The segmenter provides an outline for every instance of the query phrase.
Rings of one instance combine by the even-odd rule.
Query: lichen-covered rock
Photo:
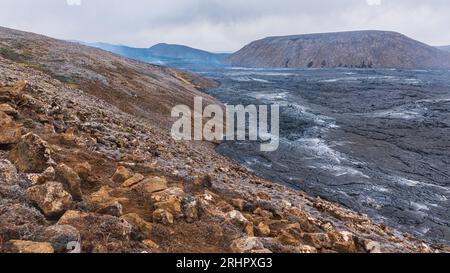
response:
[[[5,145],[18,143],[20,141],[21,135],[21,129],[12,119],[12,118],[5,113],[1,111],[0,112],[0,145]]]
[[[264,237],[268,237],[271,233],[270,227],[266,224],[263,222],[261,222],[256,228],[259,236]]]
[[[118,183],[122,183],[124,182],[132,176],[129,170],[126,168],[122,166],[119,166],[115,172],[111,179],[115,182]]]
[[[270,252],[265,248],[263,244],[258,238],[252,237],[245,237],[234,240],[231,245],[230,248],[233,253],[265,253]]]
[[[17,183],[18,177],[17,171],[14,165],[9,161],[5,159],[1,159],[3,160],[0,160],[0,184],[9,185],[13,185]]]
[[[154,193],[162,191],[167,189],[168,187],[166,178],[162,177],[148,177],[141,182],[136,187],[135,185],[134,190],[147,197]]]
[[[6,114],[17,118],[18,114],[17,110],[10,105],[8,104],[0,104],[0,112],[2,112]]]
[[[170,225],[174,223],[174,219],[173,215],[169,212],[163,209],[158,209],[153,212],[153,221],[156,223],[160,223],[166,225]]]
[[[47,223],[45,217],[36,209],[23,204],[16,203],[16,204],[6,203],[0,202],[0,233],[3,240],[18,239],[22,239],[27,240],[34,239],[35,234],[42,230]]]
[[[58,182],[48,182],[41,185],[34,186],[30,188],[26,191],[27,197],[35,203],[43,212],[47,217],[56,217],[62,215],[65,211],[69,209],[72,203],[72,197],[69,193],[64,190],[64,186]]]
[[[45,170],[53,163],[51,157],[51,151],[49,145],[38,136],[34,134],[30,133],[23,136],[20,141],[10,153],[10,158],[20,172],[31,173],[40,173]]]
[[[138,238],[140,234],[145,238],[151,238],[153,229],[153,227],[152,223],[150,223],[141,218],[138,214],[134,213],[130,213],[122,216],[122,219],[126,220],[129,224],[130,223],[133,229],[133,232]]]
[[[152,194],[150,198],[155,208],[164,210],[177,217],[182,215],[182,207],[181,205],[185,195],[184,191],[182,189],[175,187],[169,188],[163,191]]]
[[[71,168],[68,166],[64,164],[59,164],[56,169],[56,175],[57,179],[65,184],[68,188],[74,199],[78,201],[82,200],[83,194],[82,196],[81,184],[81,180],[77,173]]]
[[[45,242],[49,242],[52,246],[56,253],[65,253],[71,250],[69,247],[72,244],[81,244],[81,239],[80,234],[77,229],[72,226],[68,225],[52,225],[54,226],[47,227],[38,237],[40,241]]]
[[[125,181],[122,185],[122,187],[127,188],[135,185],[140,182],[145,178],[142,174],[136,173],[130,178]]]
[[[9,242],[10,246],[11,252],[16,253],[20,253],[39,254],[54,253],[54,250],[51,244],[46,242],[37,242],[27,241],[17,240],[13,240]]]

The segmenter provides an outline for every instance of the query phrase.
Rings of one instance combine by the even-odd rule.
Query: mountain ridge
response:
[[[368,30],[370,31],[357,31],[339,32],[267,37],[250,43],[226,59],[226,63],[237,66],[258,67],[312,68],[335,68],[339,67],[372,68],[398,68],[413,69],[417,68],[442,69],[450,68],[450,54],[449,54],[399,33],[390,31]]]

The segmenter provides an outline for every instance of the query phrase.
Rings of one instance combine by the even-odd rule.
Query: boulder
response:
[[[154,211],[152,215],[153,215],[153,221],[156,223],[158,223],[166,225],[170,225],[174,223],[174,219],[173,215],[169,212],[163,209],[158,209]]]
[[[64,190],[64,186],[58,182],[48,182],[42,185],[33,186],[26,191],[27,197],[35,203],[43,212],[47,217],[56,217],[61,215],[68,209],[69,209],[72,203],[72,197],[69,193]]]
[[[75,200],[80,201],[82,200],[81,181],[80,177],[78,175],[73,169],[68,166],[64,164],[59,164],[56,169],[56,174],[57,180],[58,180],[64,183],[67,187]]]
[[[130,178],[125,181],[122,185],[122,187],[127,188],[131,187],[137,184],[142,181],[145,177],[141,174],[137,173],[138,174],[135,174]]]
[[[92,208],[94,210],[101,214],[107,214],[118,217],[122,216],[123,204],[124,204],[130,201],[126,198],[118,198],[112,196],[114,190],[108,186],[104,186],[98,191],[92,194],[87,198],[87,202]]]
[[[256,228],[259,236],[264,237],[268,237],[271,233],[270,227],[266,224],[263,222],[261,222]]]
[[[51,153],[49,145],[38,136],[34,134],[30,133],[23,136],[20,141],[10,153],[10,158],[20,172],[31,173],[40,173],[46,170],[53,162],[51,158]]]
[[[345,231],[338,231],[336,232],[332,232],[328,234],[329,237],[331,241],[333,250],[340,252],[357,252],[357,245],[356,247],[355,239],[352,233]]]
[[[162,177],[150,177],[145,179],[142,182],[134,188],[137,191],[144,196],[149,196],[154,193],[162,191],[167,189],[168,187],[166,178]]]
[[[74,170],[83,181],[88,181],[88,180],[91,175],[92,171],[92,167],[89,162],[85,161],[87,162],[82,162],[75,165]]]
[[[116,170],[114,174],[111,179],[115,182],[118,183],[122,183],[128,179],[132,176],[129,170],[126,168],[122,166],[119,166]]]
[[[113,202],[103,207],[96,211],[97,213],[115,216],[118,217],[122,216],[123,214],[123,207],[121,203],[117,202]]]
[[[1,205],[0,206],[0,233],[3,240],[18,239],[34,239],[33,236],[43,229],[46,224],[46,220],[42,213],[36,209],[28,206],[24,204],[16,204],[6,203]]]
[[[185,200],[183,203],[183,212],[187,223],[192,223],[198,220],[199,217],[198,212],[197,203],[195,199],[193,197],[192,200]]]
[[[56,172],[54,168],[51,166],[44,171],[44,172],[40,174],[31,174],[30,176],[31,182],[32,180],[33,185],[38,185],[43,184],[50,181],[55,181],[56,176]]]
[[[41,242],[23,241],[21,240],[13,240],[9,242],[11,252],[16,253],[22,253],[39,254],[54,253],[54,250],[51,244],[46,242],[43,243]]]
[[[80,234],[77,229],[72,226],[68,225],[54,225],[46,228],[39,236],[39,240],[45,242],[49,242],[52,246],[56,253],[65,253],[71,250],[69,247],[72,244],[76,243],[80,244],[81,239]]]
[[[0,184],[3,184],[11,186],[16,184],[18,180],[18,176],[17,171],[14,165],[9,161],[5,159],[1,159],[0,162]]]
[[[232,252],[235,253],[264,253],[271,252],[266,249],[265,249],[263,244],[258,238],[252,237],[242,237],[244,238],[240,238],[233,241],[230,247]]]
[[[2,112],[8,115],[13,117],[17,117],[18,115],[18,114],[17,110],[8,104],[0,104],[0,112]]]
[[[301,239],[302,237],[303,242],[314,247],[318,249],[331,249],[332,245],[332,243],[328,234],[324,233],[303,233],[305,234],[301,234]]]
[[[5,145],[14,144],[19,142],[21,138],[21,129],[12,119],[12,118],[5,113],[1,111],[0,112],[0,145]]]
[[[123,216],[122,215],[122,219],[126,220],[131,225],[133,229],[133,233],[138,234],[142,234],[144,238],[151,238],[153,229],[153,227],[152,223],[150,223],[141,218],[138,214],[134,213],[130,213]]]
[[[173,215],[177,216],[177,217],[182,215],[182,210],[181,205],[185,195],[184,191],[180,188],[175,187],[169,188],[163,191],[152,194],[150,199],[153,203],[154,209],[161,209],[166,211]]]

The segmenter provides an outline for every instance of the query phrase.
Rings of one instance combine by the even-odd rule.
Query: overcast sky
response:
[[[398,31],[418,40],[434,45],[450,45],[450,0],[0,0],[0,25],[17,29],[30,31],[62,39],[72,39],[90,42],[100,41],[140,47],[148,47],[160,42],[183,44],[216,52],[228,52],[237,50],[251,41],[269,36],[337,31],[373,29]]]

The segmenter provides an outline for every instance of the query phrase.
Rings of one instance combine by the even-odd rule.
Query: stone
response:
[[[101,214],[107,214],[118,217],[122,216],[123,209],[123,205],[130,201],[126,198],[118,198],[112,196],[113,189],[108,186],[105,186],[101,188],[100,187],[99,191],[92,193],[87,199],[88,204],[92,206],[92,209],[96,211]]]
[[[123,205],[118,202],[113,202],[101,208],[96,211],[97,213],[110,215],[114,216],[119,217],[123,215]]]
[[[14,165],[9,161],[5,159],[1,159],[0,162],[0,184],[13,185],[17,183],[19,177],[18,176],[17,171]]]
[[[27,197],[36,204],[43,212],[47,217],[56,217],[61,215],[68,209],[69,209],[72,203],[72,197],[69,193],[65,191],[63,185],[58,182],[47,182],[47,183],[29,188],[26,192]]]
[[[19,171],[27,173],[41,173],[47,169],[53,162],[51,158],[51,153],[49,145],[38,136],[34,134],[30,133],[21,137],[20,141],[10,153],[10,159],[15,165]]]
[[[135,189],[143,195],[148,196],[154,193],[166,190],[168,187],[166,178],[162,177],[151,177],[144,179],[140,184],[135,187]]]
[[[8,203],[0,205],[0,232],[2,240],[6,241],[12,239],[30,239],[41,230],[43,229],[46,224],[46,220],[42,213],[37,210],[36,208],[27,206],[27,205],[18,203],[14,204]]]
[[[91,175],[92,171],[92,167],[89,162],[85,161],[86,162],[79,163],[75,165],[74,170],[83,181],[87,181]]]
[[[199,188],[211,188],[212,186],[212,179],[210,175],[202,175],[202,176],[195,178],[193,182],[194,187]]]
[[[248,237],[253,237],[255,236],[254,227],[253,223],[249,222],[245,224],[244,231]]]
[[[52,225],[54,226],[47,227],[39,236],[40,241],[47,242],[51,244],[53,248],[56,253],[65,253],[71,250],[69,247],[72,244],[76,243],[81,244],[81,239],[80,234],[78,230],[72,226],[68,225]]]
[[[264,245],[263,244],[258,238],[252,237],[245,237],[234,240],[231,245],[230,248],[233,253],[257,253],[263,250],[265,251]]]
[[[11,245],[11,252],[16,253],[20,253],[39,254],[43,254],[54,253],[54,250],[51,244],[46,242],[43,243],[41,242],[23,241],[21,240],[13,240],[9,242]]]
[[[160,248],[160,246],[151,240],[145,240],[141,242],[147,247],[152,250],[155,250]]]
[[[296,246],[300,245],[300,241],[294,236],[287,231],[285,230],[283,230],[278,234],[277,239],[283,244],[292,246]]]
[[[243,210],[244,212],[244,206],[245,208],[246,201],[242,199],[233,199],[231,202],[233,206],[237,209],[242,212]]]
[[[126,168],[122,166],[119,166],[116,170],[114,174],[111,179],[115,182],[118,183],[122,183],[124,182],[132,176],[129,170]]]
[[[332,243],[332,247],[334,251],[335,250],[339,252],[355,252],[357,251],[357,247],[355,243],[354,237],[352,233],[345,231],[339,231],[335,232],[327,233]]]
[[[0,112],[2,112],[8,115],[13,117],[17,117],[18,115],[18,114],[17,110],[8,104],[0,104]]]
[[[132,226],[126,221],[120,218],[109,215],[103,215],[95,213],[91,213],[76,211],[67,211],[58,221],[58,225],[70,225],[77,229],[81,233],[83,252],[119,252],[130,247],[130,237],[132,230]]]
[[[264,237],[268,237],[271,233],[271,231],[268,225],[262,222],[256,227],[259,236]]]
[[[238,210],[234,210],[226,214],[226,217],[236,224],[240,225],[244,225],[248,221],[241,212],[237,211]]]
[[[166,225],[170,225],[174,223],[174,219],[173,215],[169,212],[163,209],[158,209],[154,211],[152,215],[153,215],[153,221],[156,223],[160,223]]]
[[[5,145],[14,144],[18,143],[21,139],[21,129],[12,119],[12,118],[5,113],[0,111],[0,145]]]
[[[75,200],[80,201],[82,200],[81,181],[80,177],[78,175],[73,169],[68,166],[64,164],[59,164],[56,169],[56,175],[57,179],[65,184],[68,188],[70,192]]]
[[[254,211],[254,215],[255,214],[259,215],[267,219],[269,219],[273,218],[273,213],[269,211],[259,208],[258,208]]]
[[[153,227],[152,223],[150,223],[141,218],[138,214],[134,213],[130,213],[122,216],[122,219],[126,220],[132,226],[133,230],[133,232],[142,234],[145,238],[150,238],[152,235]]]
[[[55,169],[51,166],[45,170],[45,171],[40,174],[32,174],[30,178],[31,178],[33,185],[38,185],[46,183],[46,182],[55,181],[56,177],[56,173]]]
[[[307,244],[312,246],[318,249],[323,249],[323,248],[327,249],[331,249],[332,247],[332,243],[327,233],[302,233],[301,236],[302,240]]]
[[[131,187],[137,184],[142,181],[145,177],[141,174],[137,173],[130,178],[125,181],[122,185],[122,187],[127,188]]]
[[[180,188],[175,187],[173,188],[169,188],[163,191],[152,194],[150,199],[153,203],[154,209],[160,209],[164,210],[177,217],[182,216],[182,209],[181,205],[185,195],[184,191]]]
[[[187,202],[183,205],[183,212],[187,223],[192,223],[198,220],[199,216],[198,217],[198,212],[197,203],[195,199]]]
[[[377,254],[382,253],[381,248],[379,243],[374,241],[368,240],[364,242],[364,246],[365,250],[369,253]]]

